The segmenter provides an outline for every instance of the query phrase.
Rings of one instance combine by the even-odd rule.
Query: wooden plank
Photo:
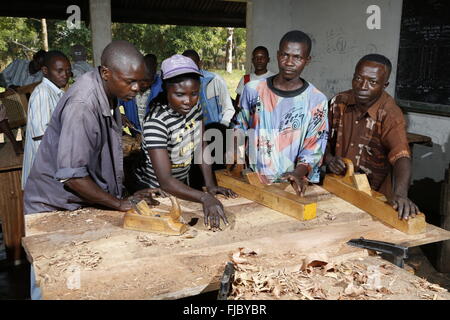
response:
[[[21,189],[21,179],[22,171],[19,169],[11,169],[13,170],[0,171],[0,212],[2,224],[3,236],[8,259],[12,261],[17,261],[21,259],[21,239],[25,234],[24,227],[23,204],[23,192]]]
[[[59,212],[26,216],[28,229],[48,231],[25,237],[23,243],[34,265],[44,299],[167,299],[180,298],[216,289],[225,265],[232,253],[243,247],[257,251],[258,266],[283,269],[300,265],[306,257],[313,253],[322,253],[333,259],[364,253],[362,249],[351,247],[345,244],[349,239],[363,237],[376,240],[398,243],[418,243],[450,238],[450,233],[430,225],[424,234],[408,235],[388,227],[341,199],[333,197],[318,203],[318,218],[310,221],[297,221],[263,206],[249,202],[243,203],[237,199],[223,200],[224,206],[231,226],[217,233],[206,230],[201,221],[190,228],[198,233],[194,238],[173,237],[132,231],[121,228],[123,213],[85,208],[79,212]],[[184,221],[190,221],[192,217],[202,217],[201,205],[181,202],[183,209],[191,205],[191,211],[183,213]],[[67,266],[78,267],[81,287],[77,290],[68,289],[67,282],[74,274],[68,271]],[[97,252],[100,259],[98,265],[92,269],[80,262],[81,257],[88,252]],[[148,237],[152,244],[144,247],[140,241],[143,236]],[[330,212],[336,215],[336,219],[330,220],[324,219]],[[169,208],[170,204],[161,199],[164,205]]]
[[[327,174],[324,180],[323,187],[341,198],[351,203],[357,207],[369,213],[383,222],[399,230],[408,234],[416,234],[425,232],[426,225],[425,216],[422,212],[415,217],[407,220],[399,220],[397,211],[391,206],[379,198],[383,196],[373,190],[371,196],[363,191],[358,190],[354,187],[343,181],[342,177],[332,174]]]
[[[3,171],[16,169],[20,169],[22,168],[23,160],[23,154],[17,155],[15,153],[12,144],[9,140],[10,139],[5,139],[5,143],[4,144],[0,144],[0,171]]]
[[[450,230],[450,165],[446,172],[445,180],[442,185],[441,196],[441,204],[440,208],[441,222],[441,227],[446,230]],[[440,246],[437,259],[437,268],[439,272],[446,273],[450,273],[450,241],[444,241]]]
[[[215,172],[218,185],[231,189],[239,195],[294,218],[300,220],[310,220],[316,217],[317,206],[316,202],[303,199],[294,194],[273,186],[267,185],[252,185],[239,178],[235,177],[229,176],[225,170]]]

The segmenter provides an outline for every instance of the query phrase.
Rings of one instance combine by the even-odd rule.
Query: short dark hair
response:
[[[199,61],[201,60],[199,55],[196,51],[192,49],[187,49],[189,50],[185,50],[182,54],[183,56],[192,57],[190,58],[195,58]]]
[[[43,65],[49,68],[51,63],[53,59],[58,57],[66,59],[68,61],[69,61],[68,57],[62,52],[57,50],[53,50],[46,52],[46,53],[44,57],[44,61]]]
[[[361,63],[365,61],[377,62],[386,66],[388,70],[387,71],[388,75],[390,75],[392,68],[392,64],[390,60],[385,56],[380,54],[369,54],[364,56],[358,61],[357,66]]]
[[[260,50],[258,51],[265,51],[267,55],[267,57],[269,57],[269,53],[268,49],[264,46],[257,46],[252,52],[252,56],[256,51]]]
[[[299,30],[294,30],[287,32],[281,39],[279,45],[280,49],[284,42],[305,43],[308,47],[308,56],[311,52],[312,46],[312,41],[310,37],[305,33]]]

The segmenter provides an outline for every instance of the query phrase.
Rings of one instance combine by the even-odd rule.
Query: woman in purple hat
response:
[[[199,104],[200,74],[197,66],[190,58],[177,54],[163,61],[161,67],[164,90],[157,96],[144,120],[142,149],[144,160],[134,173],[137,189],[152,188],[160,188],[164,191],[181,199],[201,203],[203,207],[205,225],[214,230],[220,228],[220,218],[226,224],[228,224],[222,204],[214,195],[219,194],[233,198],[238,197],[232,190],[218,186],[209,161],[202,156],[206,144],[201,137],[204,130],[202,110]],[[188,174],[193,160],[200,165],[207,192],[199,191],[188,186]]]

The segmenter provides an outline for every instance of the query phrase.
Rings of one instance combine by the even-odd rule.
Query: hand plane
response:
[[[425,214],[420,213],[413,218],[406,220],[399,220],[397,211],[387,202],[386,196],[372,189],[365,174],[355,174],[352,160],[343,158],[343,160],[346,165],[347,169],[345,176],[333,174],[326,174],[323,184],[323,188],[377,218],[383,222],[398,230],[408,234],[418,234],[426,231],[426,227]]]
[[[181,209],[176,197],[169,196],[172,206],[170,212],[161,212],[152,210],[148,205],[145,200],[136,203],[136,200],[130,200],[133,208],[125,213],[123,221],[123,228],[132,230],[157,233],[169,235],[182,235],[188,228],[187,224],[180,223]]]

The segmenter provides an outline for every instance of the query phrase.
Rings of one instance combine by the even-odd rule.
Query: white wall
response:
[[[304,31],[313,39],[312,62],[304,71],[304,77],[325,93],[330,98],[338,92],[349,89],[356,62],[365,54],[377,52],[386,55],[396,67],[398,54],[402,0],[296,0],[251,0],[251,16],[247,22],[247,28],[252,28],[247,44],[250,49],[263,44],[269,49],[271,60],[269,67],[274,72],[278,71],[276,56],[280,38],[288,31],[298,29]],[[369,6],[376,4],[381,8],[381,30],[368,30],[366,22],[369,16],[366,11]],[[391,84],[387,90],[391,95],[395,86],[396,68],[394,68],[391,77]]]
[[[426,178],[430,178],[437,182],[442,181],[445,177],[445,170],[448,169],[450,161],[450,117],[444,117],[415,113],[407,113],[406,120],[408,124],[408,131],[413,133],[425,135],[431,137],[433,142],[433,147],[418,145],[414,145],[413,150],[413,171],[412,180],[420,180]]]
[[[281,37],[290,30],[299,29],[309,34],[313,40],[312,62],[305,70],[303,76],[326,94],[328,98],[341,91],[350,89],[352,77],[356,63],[363,55],[376,52],[387,56],[393,64],[393,68],[387,92],[394,96],[401,22],[402,0],[261,0],[249,0],[247,16],[247,48],[249,58],[252,49],[260,44],[268,47],[271,58],[270,70],[278,72],[276,54]],[[450,161],[450,118],[411,113],[405,117],[409,123],[408,131],[429,136],[433,139],[434,147],[415,145],[413,152],[413,180],[431,178],[437,182],[443,180],[445,171]],[[368,30],[366,22],[369,16],[366,12],[369,5],[378,5],[381,10],[381,30]]]

